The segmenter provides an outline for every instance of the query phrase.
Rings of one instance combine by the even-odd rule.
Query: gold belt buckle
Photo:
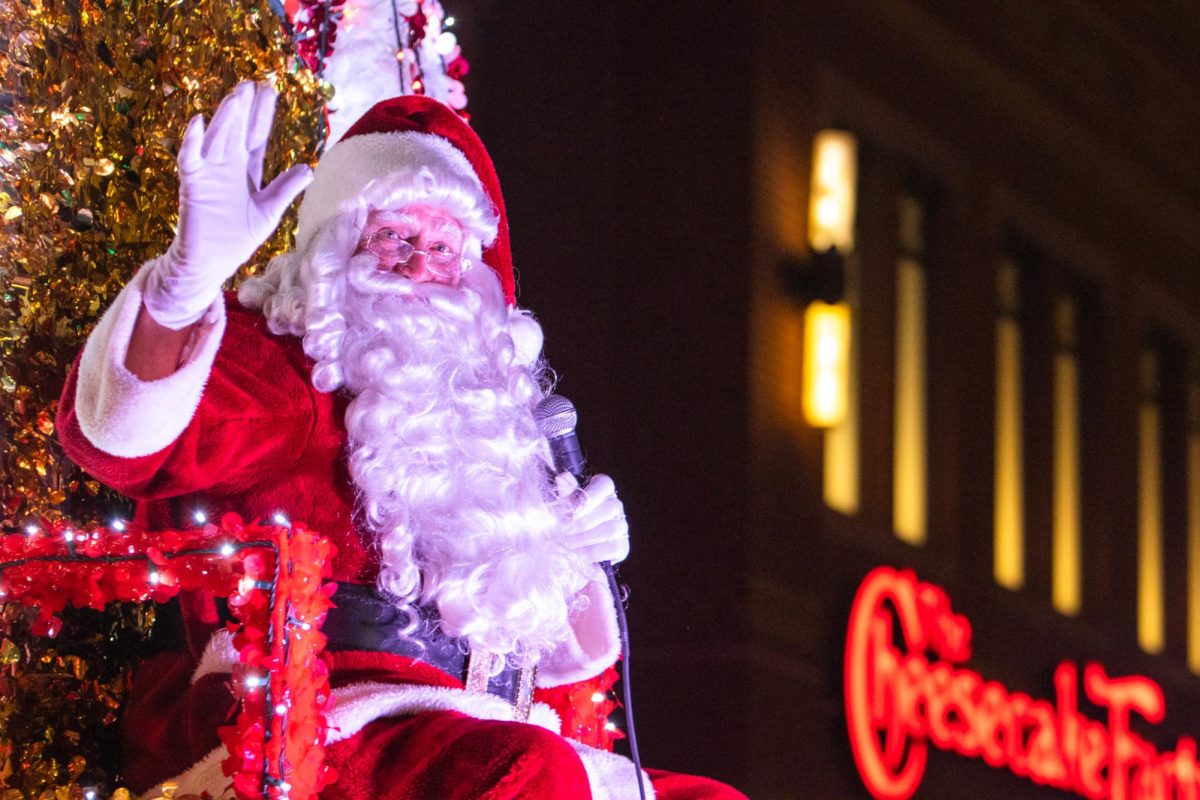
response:
[[[496,662],[500,655],[493,652],[474,650],[469,654],[467,676],[465,684],[466,691],[478,694],[487,694],[489,681]],[[530,716],[533,701],[532,697],[536,678],[536,665],[520,669],[518,674],[516,698],[513,702],[514,718],[518,721],[527,722]]]

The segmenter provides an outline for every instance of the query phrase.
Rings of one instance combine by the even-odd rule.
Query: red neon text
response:
[[[971,670],[957,666],[971,658],[971,628],[967,619],[952,612],[949,599],[941,588],[917,580],[913,572],[879,568],[871,572],[860,587],[851,612],[845,654],[845,707],[852,749],[862,780],[878,800],[905,800],[913,795],[923,778],[929,746],[975,758],[1028,779],[1097,800],[1200,800],[1200,770],[1195,739],[1181,736],[1174,751],[1164,753],[1129,729],[1134,714],[1154,725],[1162,721],[1166,707],[1160,686],[1146,677],[1110,678],[1099,664],[1088,664],[1083,671],[1083,689],[1088,700],[1108,713],[1104,724],[1079,713],[1079,670],[1074,663],[1063,661],[1054,673],[1054,702],[1011,691]]]

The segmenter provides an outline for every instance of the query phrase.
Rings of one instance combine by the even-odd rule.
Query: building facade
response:
[[[457,14],[474,68],[470,109],[505,181],[522,296],[547,327],[550,359],[581,413],[580,433],[594,466],[616,476],[633,526],[633,555],[627,567],[638,732],[645,762],[727,778],[756,799],[901,796],[940,798],[1197,797],[1194,737],[1200,736],[1200,98],[1200,10],[1180,2],[944,2],[937,0],[760,1],[745,5],[665,1],[637,5],[479,2]],[[854,242],[845,260],[845,297],[852,311],[850,423],[818,430],[803,416],[804,297],[789,288],[785,269],[810,260],[813,142],[822,129],[849,130],[858,142]]]

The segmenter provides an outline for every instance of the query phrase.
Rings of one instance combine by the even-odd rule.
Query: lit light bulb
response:
[[[283,526],[289,526],[290,523],[286,516],[281,512],[276,512],[273,517],[273,521],[278,525]]]
[[[457,45],[457,39],[455,35],[449,31],[445,31],[437,37],[434,43],[434,49],[437,54],[444,56],[449,55]]]
[[[234,546],[230,543],[226,542],[227,543],[222,544],[219,551],[222,556],[228,557],[233,555],[236,550]]]
[[[444,27],[450,27],[454,25],[456,20],[453,16],[449,16],[445,18],[444,23]]]
[[[282,703],[275,705],[275,713],[279,715],[285,715],[288,709],[286,705]]]
[[[606,695],[602,692],[595,692],[591,698],[594,703],[600,703],[605,701]]]
[[[75,535],[72,531],[68,530],[63,533],[64,541],[70,542],[74,541]]]
[[[110,524],[112,528],[118,531],[122,531],[122,532],[126,530],[126,525],[124,521],[120,519],[116,519]]]
[[[207,517],[204,511],[200,510],[196,510],[194,514],[194,518],[197,524],[203,524],[207,522]]]
[[[25,530],[28,535],[33,535],[38,533],[39,529],[36,525],[30,524],[26,526]]]
[[[148,578],[150,583],[156,585],[160,583],[161,579],[160,574],[156,571],[151,571]]]

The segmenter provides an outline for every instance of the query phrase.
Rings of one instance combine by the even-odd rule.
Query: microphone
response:
[[[583,489],[586,485],[585,462],[575,429],[578,421],[578,415],[572,402],[560,395],[549,394],[539,402],[533,411],[540,431],[547,439],[550,446],[554,467],[559,472],[569,472]],[[628,738],[640,799],[645,800],[646,796],[634,723],[631,681],[629,669],[630,649],[628,626],[614,567],[610,561],[603,561],[600,565],[606,575],[614,603],[623,657],[622,679]]]
[[[585,462],[580,444],[575,430],[578,419],[576,410],[571,401],[559,395],[549,393],[535,408],[534,415],[540,431],[547,439],[550,446],[554,467],[559,473],[568,472],[575,477],[581,488],[586,486]]]

